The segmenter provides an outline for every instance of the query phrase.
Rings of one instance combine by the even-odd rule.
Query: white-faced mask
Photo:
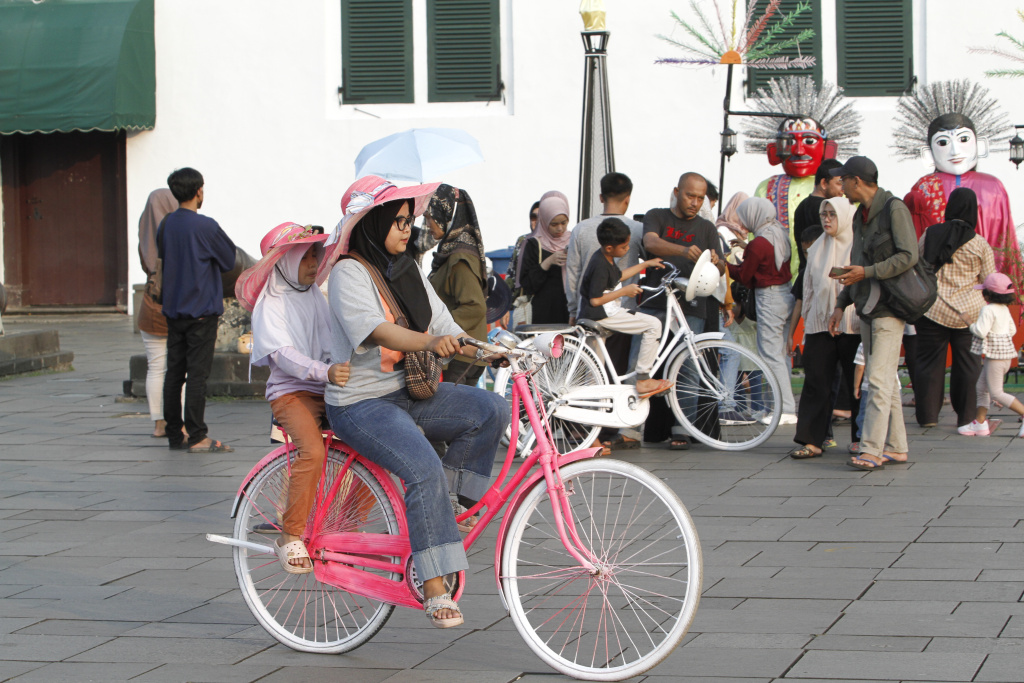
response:
[[[930,147],[936,170],[959,176],[974,169],[977,165],[979,154],[979,144],[975,132],[968,128],[961,127],[951,130],[940,130],[934,134],[930,143]]]

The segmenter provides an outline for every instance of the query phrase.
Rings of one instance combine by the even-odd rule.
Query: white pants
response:
[[[163,419],[163,387],[166,368],[167,342],[167,336],[161,336],[150,334],[144,331],[140,331],[145,346],[147,361],[146,392],[151,418],[154,421]]]
[[[662,327],[661,321],[650,315],[642,313],[632,313],[621,309],[613,315],[598,321],[599,326],[608,330],[633,335],[642,335],[636,365],[638,379],[645,379],[650,373],[656,360]]]

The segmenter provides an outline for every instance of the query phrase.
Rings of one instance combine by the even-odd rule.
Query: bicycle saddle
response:
[[[598,323],[589,319],[577,319],[576,324],[581,327],[589,333],[601,336],[607,336],[611,333],[605,329],[600,327]]]

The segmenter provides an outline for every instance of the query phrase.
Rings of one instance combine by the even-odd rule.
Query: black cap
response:
[[[511,308],[512,298],[512,294],[511,290],[505,281],[498,275],[492,272],[488,278],[488,286],[486,302],[487,307],[486,316],[486,320],[488,324],[494,323],[502,317]]]
[[[878,180],[878,171],[874,162],[866,156],[855,156],[849,158],[842,166],[833,169],[829,172],[833,177],[838,176],[855,176],[870,183],[877,184]]]

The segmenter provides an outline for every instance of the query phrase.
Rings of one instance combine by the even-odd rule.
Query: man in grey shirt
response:
[[[575,324],[580,308],[580,298],[579,291],[582,279],[592,255],[600,249],[597,233],[597,228],[606,217],[614,216],[622,220],[630,229],[630,246],[626,255],[617,260],[616,264],[622,271],[639,263],[644,259],[642,247],[643,225],[639,222],[626,217],[633,187],[631,180],[624,173],[612,172],[602,177],[600,198],[603,205],[603,214],[580,221],[573,229],[567,249],[564,284],[571,324]],[[638,337],[614,332],[606,341],[607,349],[617,372],[622,375],[634,366],[639,345]],[[599,438],[605,448],[631,448],[639,446],[642,434],[639,428],[616,430],[603,428]],[[624,298],[620,302],[626,311],[635,311],[637,307],[636,299]],[[638,284],[639,274],[623,282],[623,285]],[[635,383],[635,377],[630,379],[629,383]]]
[[[609,216],[618,216],[631,230],[630,248],[626,255],[615,263],[622,271],[643,261],[642,237],[644,225],[625,216],[629,206],[633,184],[626,174],[611,172],[601,179],[601,199],[603,206],[603,214],[583,220],[573,228],[567,250],[565,288],[571,325],[575,322],[579,308],[579,287],[590,258],[600,247],[596,233],[598,225]],[[621,302],[626,310],[635,310],[637,306],[636,300],[625,299]],[[639,275],[624,281],[624,285],[638,283]]]

